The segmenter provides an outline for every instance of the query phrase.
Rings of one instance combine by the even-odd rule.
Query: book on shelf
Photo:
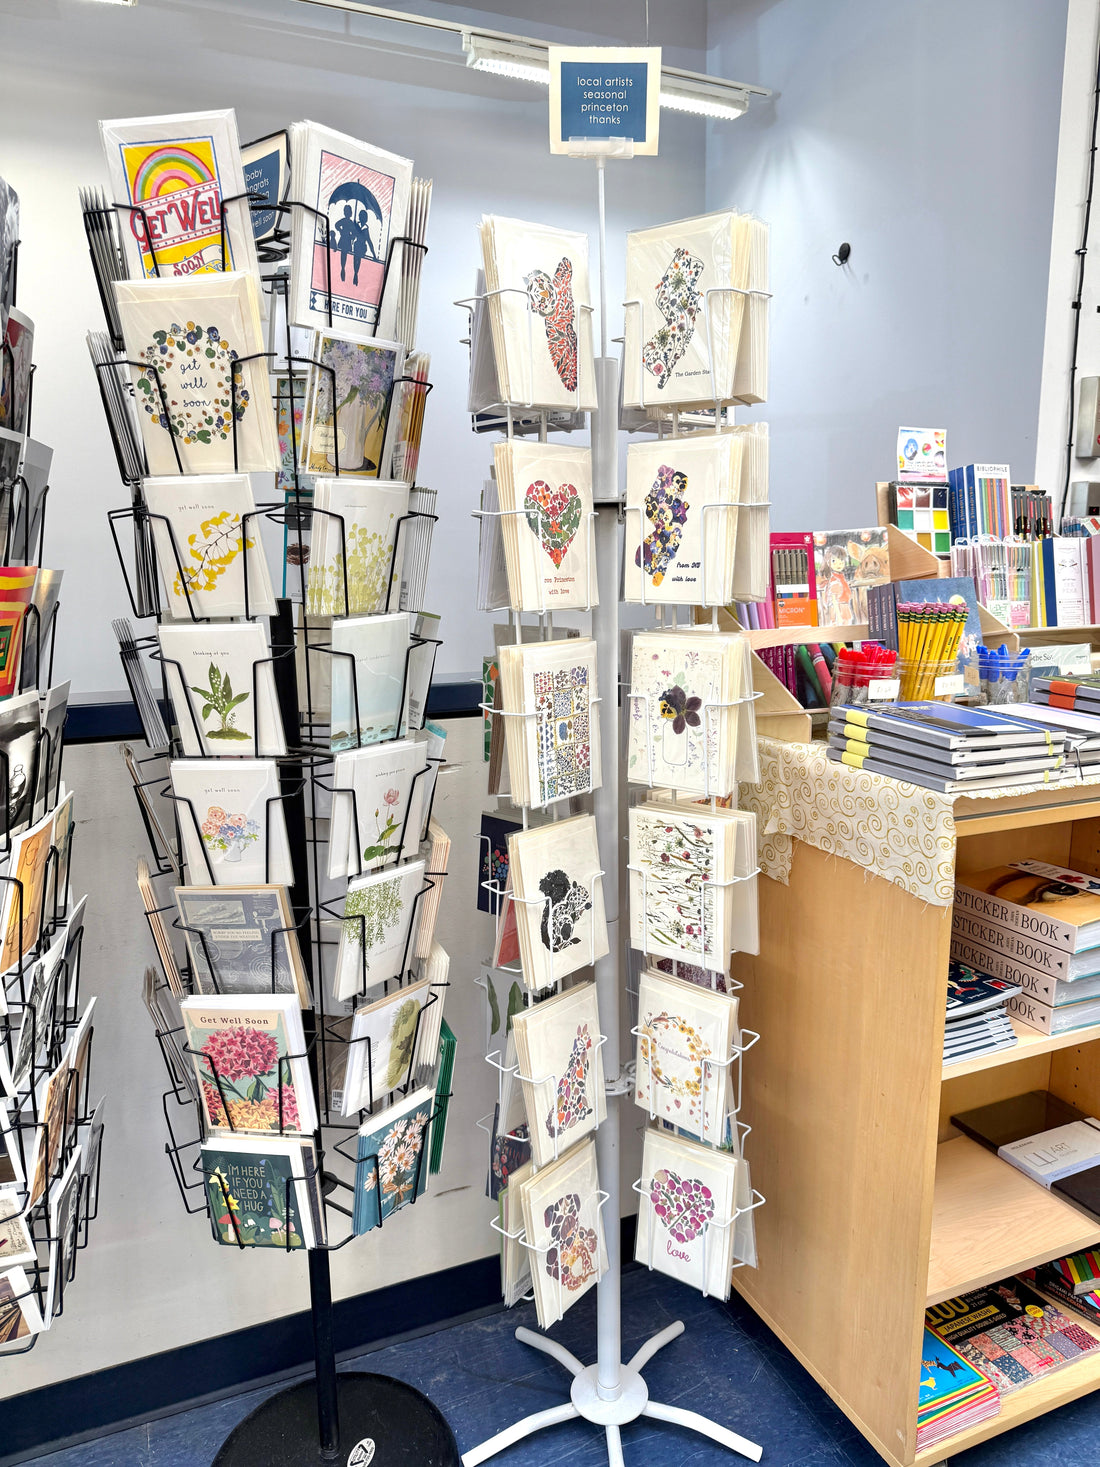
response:
[[[971,965],[1017,988],[1020,995],[1057,1008],[1100,997],[1100,973],[1086,975],[1066,981],[1052,976],[1048,970],[1023,964],[999,948],[987,947],[964,934],[968,926],[982,931],[982,923],[965,923],[952,925],[951,955],[954,960]]]
[[[1006,1000],[1020,991],[1015,986],[952,959],[949,965],[947,1006],[942,1063],[947,1065],[1013,1047],[1019,1042],[1005,1011]]]
[[[961,1132],[990,1150],[997,1151],[1003,1146],[1051,1129],[1085,1119],[1085,1113],[1046,1090],[1036,1090],[951,1115],[950,1122]]]
[[[1016,985],[1005,981],[976,966],[952,958],[949,963],[948,978],[947,1017],[949,1022],[1003,1006],[1006,1000],[1019,991]]]
[[[1088,1213],[1095,1219],[1100,1220],[1100,1165],[1083,1168],[1059,1179],[1052,1184],[1051,1191],[1056,1193],[1079,1209]]]
[[[1000,1397],[996,1387],[984,1371],[949,1345],[942,1336],[925,1325],[921,1355],[916,1448],[921,1451],[1000,1412]]]
[[[1003,1145],[998,1148],[998,1156],[1046,1188],[1068,1176],[1100,1165],[1100,1122],[1087,1117]]]
[[[925,1322],[966,1360],[991,1379],[1001,1397],[1042,1378],[1100,1347],[1100,1341],[1019,1279],[1009,1278],[929,1307]]]
[[[1078,1295],[1070,1284],[1068,1276],[1064,1270],[1065,1258],[1038,1267],[1022,1271],[1020,1277],[1032,1287],[1055,1303],[1066,1307],[1100,1327],[1100,1292],[1090,1292]]]
[[[1038,787],[1049,781],[1049,769],[1008,774],[1004,772],[966,779],[951,778],[900,757],[896,761],[870,755],[843,751],[830,744],[827,750],[827,759],[869,772],[883,775],[947,795],[964,795],[976,789],[996,789],[1009,784],[1022,788]]]
[[[850,706],[835,711],[849,722],[911,742],[910,746],[928,744],[944,752],[996,753],[1012,748],[1030,746],[1040,751],[1061,752],[1064,741],[1046,731],[1001,712],[933,701],[886,703],[874,709]]]
[[[955,884],[955,911],[970,912],[1052,948],[1076,955],[1100,947],[1100,879],[1066,868],[1039,861],[1027,860],[967,874],[966,881]]]
[[[1011,1014],[1029,1026],[1048,1036],[1053,1036],[1100,1023],[1100,996],[1093,996],[1057,1005],[1044,1003],[1028,994],[1020,994],[1008,1000],[1007,1007]]]
[[[957,898],[952,921],[952,939],[974,945],[1001,956],[1018,967],[1050,982],[1075,983],[1100,975],[1100,954],[1094,948],[1075,954],[1051,947],[1009,927],[1000,926],[996,921],[960,908]],[[1037,992],[1036,996],[1050,1003],[1050,997]],[[1030,985],[1021,985],[1026,991],[1030,991]]]

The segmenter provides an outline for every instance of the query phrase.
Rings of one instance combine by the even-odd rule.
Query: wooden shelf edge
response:
[[[1100,1022],[1058,1035],[1047,1035],[1010,1016],[1010,1023],[1019,1040],[1015,1047],[942,1067],[942,1079],[944,1083],[956,1078],[1019,1062],[1041,1054],[1089,1043],[1100,1039]]]

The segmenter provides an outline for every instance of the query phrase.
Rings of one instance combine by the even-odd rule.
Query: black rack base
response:
[[[374,1373],[337,1373],[340,1441],[336,1458],[323,1458],[319,1446],[316,1386],[311,1378],[277,1393],[255,1409],[231,1433],[217,1453],[212,1467],[311,1467],[315,1464],[337,1463],[343,1467],[461,1467],[456,1439],[442,1414],[424,1395],[403,1382]]]

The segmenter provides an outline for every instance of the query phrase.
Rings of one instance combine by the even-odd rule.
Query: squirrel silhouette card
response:
[[[590,965],[609,951],[595,819],[588,814],[511,834],[508,838],[512,894],[508,901],[514,903],[524,981],[531,990],[544,989],[569,974]]]

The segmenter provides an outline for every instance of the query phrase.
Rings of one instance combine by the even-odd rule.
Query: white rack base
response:
[[[648,1340],[619,1371],[620,1389],[614,1400],[601,1398],[598,1387],[598,1365],[586,1366],[561,1345],[523,1327],[516,1328],[516,1339],[551,1356],[574,1376],[568,1403],[528,1416],[462,1455],[462,1467],[478,1467],[525,1437],[552,1426],[580,1417],[605,1429],[609,1467],[625,1467],[619,1428],[644,1416],[690,1429],[755,1462],[760,1462],[763,1448],[694,1412],[651,1401],[640,1370],[662,1348],[684,1332],[684,1324],[678,1320]]]

